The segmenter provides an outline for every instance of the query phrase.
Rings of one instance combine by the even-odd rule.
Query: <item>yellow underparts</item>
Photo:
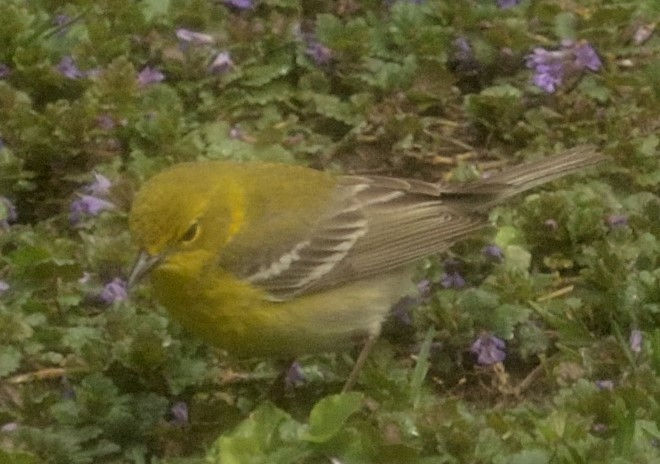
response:
[[[359,281],[331,290],[299,297],[283,302],[267,301],[263,292],[219,269],[203,269],[208,257],[198,252],[198,256],[173,257],[153,272],[154,291],[160,301],[185,328],[210,343],[235,355],[244,356],[271,356],[292,357],[312,352],[335,351],[343,347],[348,347],[365,337],[378,334],[382,322],[392,305],[412,288],[410,269],[406,268],[385,275]]]

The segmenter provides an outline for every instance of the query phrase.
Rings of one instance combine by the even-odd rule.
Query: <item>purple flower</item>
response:
[[[314,39],[309,39],[307,45],[305,53],[314,60],[317,65],[325,65],[331,62],[333,58],[333,54],[332,50]]]
[[[558,63],[548,66],[541,66],[537,68],[537,72],[533,79],[534,84],[548,93],[554,93],[561,84],[563,79],[563,68]]]
[[[188,424],[189,418],[189,412],[187,404],[183,401],[179,401],[173,405],[170,409],[170,413],[172,417],[170,421],[171,425],[184,426]]]
[[[66,34],[69,27],[68,26],[72,23],[72,19],[69,15],[63,14],[58,14],[53,19],[53,23],[57,29],[56,35],[59,37],[64,37]]]
[[[59,14],[61,15],[56,15],[53,19],[53,23],[57,26],[62,26],[66,24],[71,21],[71,17],[65,14]]]
[[[0,432],[6,433],[10,433],[16,431],[19,427],[19,423],[17,422],[7,422],[9,423],[4,423],[0,428]]]
[[[431,284],[430,280],[426,279],[422,279],[416,286],[420,296],[423,300],[429,297],[431,292]]]
[[[588,69],[592,71],[599,71],[602,67],[602,62],[593,47],[589,43],[582,41],[584,42],[579,42],[572,47],[575,60],[574,64],[580,69]]]
[[[213,60],[209,66],[209,71],[213,74],[222,74],[227,72],[233,68],[234,64],[228,51],[224,51],[218,53]]]
[[[158,83],[164,80],[165,78],[164,74],[157,69],[147,66],[142,69],[138,75],[137,79],[139,87],[145,87],[151,84]]]
[[[5,281],[4,280],[0,280],[0,296],[10,289],[10,285]]]
[[[544,226],[549,229],[553,231],[557,230],[559,226],[557,221],[554,219],[548,219],[544,222]]]
[[[77,66],[72,56],[66,56],[62,58],[57,66],[57,70],[62,74],[69,79],[75,80],[86,76]]]
[[[116,124],[113,118],[109,115],[104,113],[98,116],[97,115],[96,121],[97,125],[100,129],[107,130],[112,130],[115,126]]]
[[[473,48],[467,38],[463,37],[458,37],[453,41],[452,62],[452,67],[455,67],[456,71],[462,74],[474,75],[479,72],[481,65],[475,56]]]
[[[640,353],[642,349],[643,337],[643,333],[639,330],[635,329],[631,331],[629,342],[629,345],[632,352],[636,353]]]
[[[91,195],[98,197],[106,197],[110,192],[111,184],[110,180],[106,177],[98,173],[94,173],[95,180],[90,184],[84,188],[85,192]]]
[[[498,7],[502,9],[508,9],[516,6],[519,4],[520,0],[497,0]]]
[[[453,42],[455,50],[455,57],[460,60],[461,59],[473,59],[473,52],[472,47],[468,40],[464,37],[457,37]]]
[[[449,272],[445,272],[441,278],[441,285],[445,288],[463,288],[466,284],[465,280],[458,271],[451,271]]]
[[[492,244],[487,246],[482,249],[482,253],[483,255],[496,261],[502,261],[504,258],[504,254],[502,249],[496,245]]]
[[[295,387],[301,385],[306,381],[305,376],[302,370],[302,367],[299,362],[295,361],[290,365],[285,378],[285,383],[288,388]]]
[[[214,39],[211,35],[193,31],[184,28],[180,28],[176,30],[176,35],[181,41],[195,44],[200,45],[206,45],[214,43]]]
[[[398,301],[392,308],[392,315],[400,322],[405,325],[410,326],[412,323],[412,319],[410,314],[410,310],[418,303],[418,299],[411,296],[405,296]]]
[[[445,288],[461,288],[465,286],[465,280],[460,273],[460,271],[462,264],[459,260],[451,258],[444,261],[444,269],[445,271],[441,278],[440,284]]]
[[[238,126],[232,126],[232,127],[229,132],[229,137],[233,139],[240,140],[243,138],[243,134],[241,130]]]
[[[111,304],[115,302],[122,301],[126,300],[128,296],[127,291],[127,287],[126,283],[123,279],[119,278],[114,278],[110,283],[106,284],[103,290],[99,295],[99,299],[106,304]]]
[[[227,6],[232,7],[243,10],[253,8],[253,1],[251,0],[224,0],[224,2]]]
[[[83,216],[96,216],[103,211],[113,209],[115,205],[109,201],[90,195],[81,194],[78,199],[73,201],[70,207],[69,219],[72,224],[76,224],[81,220]]]
[[[470,350],[472,353],[477,355],[477,362],[482,365],[490,365],[504,361],[506,357],[505,349],[506,345],[504,341],[494,336],[487,333],[484,333],[472,344]]]
[[[601,390],[613,391],[614,387],[614,383],[610,380],[597,380],[595,383],[597,387]]]
[[[563,53],[555,51],[549,51],[542,48],[536,48],[531,55],[527,56],[527,67],[535,70],[533,80],[534,84],[549,93],[553,93],[563,82],[564,72]]]
[[[567,40],[563,42],[560,50],[548,50],[541,48],[535,48],[532,54],[528,55],[526,63],[527,67],[535,71],[533,78],[534,84],[548,93],[552,93],[563,84],[566,77],[578,75],[587,70],[596,71],[602,69],[602,63],[593,47],[586,41],[575,42]]]
[[[313,60],[317,65],[321,66],[329,64],[333,58],[333,51],[318,40],[313,33],[301,31],[300,25],[298,23],[293,29],[296,39],[305,45],[305,54]]]
[[[61,379],[62,393],[62,397],[65,399],[74,399],[76,396],[76,391],[74,387],[69,380],[68,376],[63,376]]]
[[[6,64],[4,63],[0,63],[0,79],[4,79],[8,77],[9,76],[11,72],[11,68]]]
[[[633,36],[633,40],[636,45],[641,45],[649,39],[653,33],[656,27],[656,23],[648,23],[650,24],[645,24],[636,29]]]
[[[592,431],[595,433],[603,433],[607,431],[608,429],[607,425],[603,423],[597,422],[599,423],[594,423],[592,426]]]
[[[628,224],[628,219],[627,215],[622,215],[614,214],[607,217],[606,220],[607,225],[611,228],[619,228],[624,226]]]
[[[7,229],[9,225],[17,220],[17,214],[15,206],[10,200],[3,196],[0,196],[0,228]]]
[[[412,324],[412,319],[410,313],[414,308],[430,296],[431,288],[431,282],[427,279],[422,279],[417,285],[417,294],[405,296],[398,301],[392,308],[391,312],[396,319],[403,324],[408,326]]]
[[[456,61],[464,67],[473,68],[477,61],[474,55],[474,52],[472,46],[466,37],[458,37],[453,41],[454,51],[453,56]]]

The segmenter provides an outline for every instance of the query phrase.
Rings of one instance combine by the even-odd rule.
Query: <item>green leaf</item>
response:
[[[660,440],[660,430],[657,423],[651,421],[645,420],[637,420],[637,429],[641,432],[643,432],[649,436],[656,440]]]
[[[316,33],[321,43],[328,47],[334,51],[342,53],[351,58],[357,59],[366,53],[371,42],[371,30],[363,17],[348,20],[344,22],[333,15],[327,14],[322,14],[317,16],[316,25]]]
[[[577,16],[572,12],[566,11],[559,14],[555,17],[555,32],[558,38],[562,39],[576,39],[576,34]]]
[[[460,294],[459,301],[461,307],[468,311],[476,313],[489,313],[499,305],[499,296],[493,293],[483,289],[470,289]]]
[[[637,147],[637,151],[643,156],[648,157],[657,156],[657,151],[660,144],[660,137],[655,134],[643,138]]]
[[[334,395],[324,398],[315,405],[310,414],[309,423],[309,428],[302,434],[302,439],[312,442],[319,443],[326,442],[335,436],[342,428],[349,417],[360,409],[363,405],[364,395],[357,392],[351,392],[349,393]]]
[[[91,327],[70,327],[65,333],[62,338],[62,343],[66,346],[71,348],[75,352],[80,352],[83,348],[89,344],[98,344],[102,342],[103,338],[102,333],[99,329]]]
[[[6,451],[0,448],[0,464],[36,464],[42,462],[34,455],[26,452],[18,451]]]
[[[652,366],[655,372],[656,376],[660,376],[660,329],[655,329],[653,332],[650,340],[651,346]]]
[[[10,255],[10,258],[15,266],[19,268],[31,267],[41,263],[48,262],[52,257],[52,256],[49,250],[43,247],[35,246],[25,246],[17,250]]]
[[[524,243],[524,237],[519,228],[511,226],[503,226],[499,228],[496,237],[495,235],[494,243],[503,249],[507,248],[510,245],[520,245]]]
[[[474,120],[490,130],[496,131],[501,138],[508,139],[511,128],[515,126],[522,116],[522,101],[523,93],[520,89],[508,84],[502,84],[502,85],[487,87],[478,94],[470,94],[466,96],[464,105],[466,111]]]
[[[583,78],[577,87],[585,94],[592,98],[596,101],[600,103],[606,103],[610,100],[611,96],[611,92],[609,88],[605,85],[601,85],[597,79],[593,76],[589,75]]]
[[[145,0],[140,2],[141,8],[145,17],[145,20],[149,22],[153,21],[155,18],[160,17],[165,15],[170,7],[171,0]]]
[[[511,245],[504,248],[505,264],[508,268],[512,268],[525,271],[529,269],[531,262],[531,254],[525,249],[519,246],[515,245]]]
[[[614,437],[614,445],[613,443],[614,452],[619,456],[628,456],[632,447],[635,431],[635,411],[631,408],[625,416],[619,418],[618,427]]]
[[[490,320],[491,324],[488,328],[505,340],[512,340],[515,327],[519,324],[527,320],[532,311],[531,309],[524,306],[512,304],[505,304],[497,308]]]
[[[494,460],[494,464],[546,464],[550,462],[551,455],[549,451],[542,449],[527,449],[511,455],[505,456],[499,456]]]
[[[297,428],[299,424],[292,419],[290,415],[270,403],[265,403],[260,406],[232,432],[226,436],[222,436],[215,442],[207,456],[207,462],[233,464],[279,462],[287,461],[268,460],[271,453],[284,445],[282,438],[282,430],[287,425]]]
[[[16,348],[12,346],[0,346],[0,377],[4,377],[16,371],[20,365],[21,358],[22,356],[20,351]]]
[[[410,383],[410,387],[412,398],[412,403],[414,407],[420,406],[419,405],[422,394],[422,385],[430,367],[429,356],[433,340],[436,333],[434,328],[430,327],[427,332],[417,357],[417,361]]]
[[[332,95],[318,94],[314,94],[310,97],[315,104],[316,112],[324,116],[341,122],[349,126],[356,125],[362,119],[362,115],[358,113],[354,105],[350,102],[345,102]]]
[[[244,70],[244,77],[241,81],[242,85],[254,87],[260,87],[279,78],[287,75],[291,70],[291,65],[288,63],[278,63],[274,64],[268,64],[249,67]]]

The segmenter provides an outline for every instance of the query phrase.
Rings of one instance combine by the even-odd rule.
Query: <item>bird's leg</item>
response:
[[[343,388],[342,389],[341,393],[345,393],[351,390],[355,383],[358,377],[361,370],[364,365],[369,354],[373,348],[378,338],[378,335],[370,335],[367,339],[362,349],[350,374]]]

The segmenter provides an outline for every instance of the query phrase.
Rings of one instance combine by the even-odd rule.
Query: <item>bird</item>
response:
[[[551,156],[502,170],[479,180],[463,183],[434,182],[372,175],[340,175],[297,165],[258,162],[202,161],[176,164],[146,181],[135,196],[127,224],[139,252],[127,282],[130,289],[149,273],[154,296],[183,327],[205,341],[236,356],[293,359],[305,354],[342,351],[363,342],[363,347],[342,391],[351,390],[393,304],[414,290],[413,277],[417,263],[423,258],[443,251],[488,224],[488,212],[499,203],[548,182],[601,163],[608,159],[591,145],[582,145]]]

